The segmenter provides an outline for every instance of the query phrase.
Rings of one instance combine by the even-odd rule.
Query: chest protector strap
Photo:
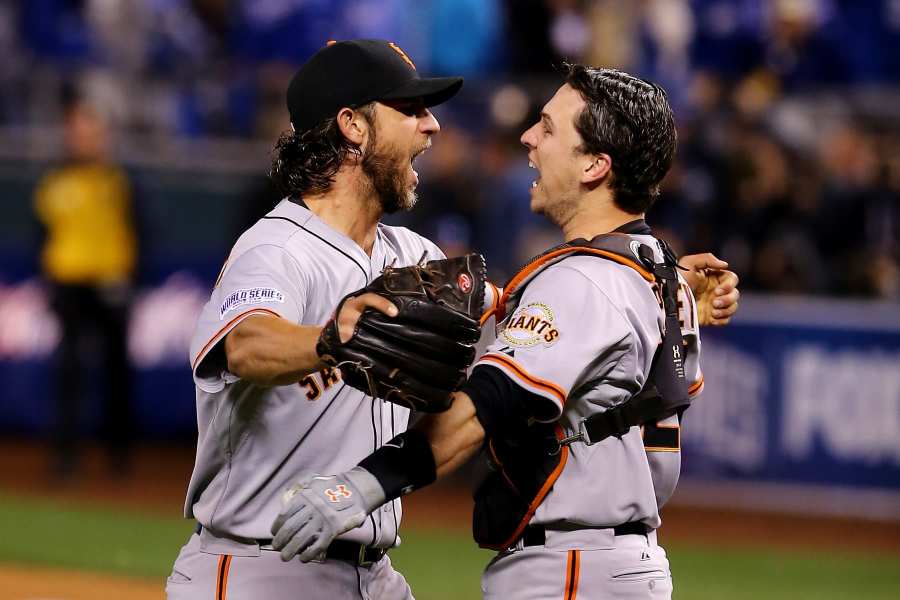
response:
[[[656,422],[673,414],[681,414],[690,403],[685,375],[682,336],[678,319],[677,292],[679,284],[675,256],[663,242],[664,260],[657,263],[651,248],[627,235],[615,232],[598,236],[589,241],[580,239],[552,248],[528,263],[506,284],[497,313],[498,323],[516,307],[527,284],[544,269],[570,256],[587,255],[610,260],[634,269],[651,285],[658,285],[665,314],[663,341],[654,355],[648,379],[639,393],[612,409],[583,419],[574,435],[565,438],[559,424],[523,423],[512,425],[488,441],[489,461],[492,471],[476,491],[473,531],[476,542],[482,547],[503,550],[514,544],[561,473],[568,456],[568,446],[575,442],[594,444],[612,436],[622,437],[632,427]]]
[[[656,422],[675,414],[681,415],[690,403],[684,365],[684,346],[678,316],[677,293],[679,283],[677,277],[675,260],[668,248],[664,246],[666,256],[663,263],[655,263],[652,252],[647,246],[642,245],[637,249],[643,263],[652,269],[660,288],[665,314],[665,326],[662,343],[655,353],[648,379],[640,392],[629,400],[609,410],[583,419],[576,434],[560,441],[564,444],[580,441],[590,445],[612,436],[621,437],[632,427]]]

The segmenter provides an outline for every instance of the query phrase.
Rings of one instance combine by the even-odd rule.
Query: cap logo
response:
[[[388,42],[389,47],[390,47],[401,56],[402,59],[414,69],[416,69],[415,65],[409,56],[397,45],[393,42]]]

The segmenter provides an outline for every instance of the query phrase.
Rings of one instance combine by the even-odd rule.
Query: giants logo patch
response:
[[[553,326],[554,320],[554,313],[550,307],[541,303],[532,303],[524,307],[519,307],[508,321],[506,327],[500,334],[504,341],[511,346],[520,347],[529,347],[541,344],[549,346],[556,342],[560,336],[559,330]]]

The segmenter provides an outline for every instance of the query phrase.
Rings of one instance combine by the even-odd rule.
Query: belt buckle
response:
[[[357,566],[364,567],[370,567],[383,557],[384,553],[380,552],[377,548],[372,548],[374,554],[378,556],[375,560],[366,560],[366,552],[369,548],[365,544],[360,544],[359,554],[358,555]]]
[[[364,544],[360,544],[359,549],[357,561],[357,566],[364,567],[371,566],[372,562],[370,561],[366,561],[365,557],[366,551],[366,547]]]

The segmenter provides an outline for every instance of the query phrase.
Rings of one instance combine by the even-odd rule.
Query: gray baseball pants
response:
[[[200,534],[193,534],[179,554],[166,584],[166,600],[414,600],[405,578],[392,567],[390,559],[386,556],[370,566],[357,566],[347,561],[337,560],[303,563],[296,558],[286,563],[281,560],[278,552],[261,549],[258,544],[246,544],[214,536],[204,529]]]
[[[656,533],[615,536],[611,529],[564,531],[548,531],[545,546],[518,547],[498,554],[489,564],[482,577],[482,591],[485,600],[584,600],[635,599],[670,600],[672,593],[672,580],[665,550],[656,543]]]

